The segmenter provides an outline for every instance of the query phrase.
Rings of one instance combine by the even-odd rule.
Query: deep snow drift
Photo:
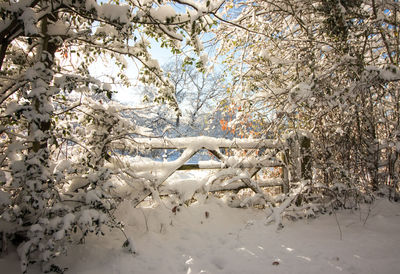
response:
[[[133,239],[137,253],[133,255],[123,250],[122,243],[126,240],[120,231],[114,231],[103,237],[88,237],[86,244],[71,247],[67,255],[57,259],[58,265],[70,268],[66,273],[99,274],[135,273],[139,274],[154,273],[225,273],[230,274],[255,273],[325,273],[400,273],[400,204],[378,199],[373,205],[364,205],[361,211],[340,211],[335,215],[323,215],[318,218],[293,222],[285,220],[283,230],[277,232],[274,225],[265,225],[266,215],[264,211],[255,209],[236,209],[228,207],[220,201],[212,200],[200,205],[184,206],[173,210],[163,205],[156,208],[132,208],[128,202],[124,202],[116,213],[126,224],[126,234]],[[1,273],[20,273],[16,254],[11,250],[9,255],[0,259]],[[40,272],[38,267],[33,267],[29,273],[36,274]]]

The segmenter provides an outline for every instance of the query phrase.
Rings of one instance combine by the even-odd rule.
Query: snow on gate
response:
[[[139,191],[133,194],[133,205],[137,205],[150,195],[156,198],[161,194],[181,193],[183,200],[190,200],[195,192],[205,193],[210,192],[239,190],[245,188],[249,188],[266,201],[273,202],[272,196],[261,189],[265,187],[280,186],[284,193],[289,193],[290,184],[301,179],[309,179],[311,175],[311,164],[308,152],[310,145],[310,139],[304,135],[292,134],[289,138],[285,138],[284,141],[267,139],[226,139],[202,136],[181,138],[135,138],[134,142],[138,145],[138,150],[145,150],[168,149],[183,150],[183,152],[176,160],[160,162],[151,160],[132,162],[128,171],[132,178],[136,178],[140,186],[135,186]],[[185,181],[185,186],[176,187],[170,184],[162,184],[177,171],[184,170],[203,170],[205,169],[213,169],[217,171],[209,176],[200,180],[189,179]],[[254,179],[255,175],[263,168],[281,168],[280,178],[260,179]],[[186,163],[200,150],[207,150],[216,160],[203,161],[193,164]],[[228,156],[220,151],[236,151],[235,156]]]

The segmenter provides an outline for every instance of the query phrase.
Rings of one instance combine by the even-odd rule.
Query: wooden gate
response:
[[[129,168],[133,176],[139,177],[146,173],[147,183],[143,183],[143,191],[139,191],[133,202],[135,206],[157,190],[175,172],[179,170],[208,169],[218,169],[241,170],[242,174],[234,180],[229,181],[222,186],[213,184],[217,178],[209,178],[207,191],[213,192],[220,191],[237,190],[245,188],[249,188],[261,196],[267,201],[273,201],[272,197],[260,188],[262,187],[281,186],[283,192],[288,193],[292,182],[311,178],[310,139],[304,135],[295,135],[284,140],[254,139],[235,139],[231,140],[204,136],[180,138],[134,138],[138,151],[161,149],[169,149],[184,150],[178,159],[168,162],[134,162]],[[281,168],[281,178],[271,178],[267,180],[254,180],[254,176],[263,168]],[[207,150],[217,159],[195,164],[186,163],[200,150]],[[243,150],[242,157],[228,156],[221,152],[221,150]],[[262,155],[256,155],[255,151],[262,151]]]

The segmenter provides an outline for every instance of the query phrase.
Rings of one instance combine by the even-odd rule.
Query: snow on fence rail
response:
[[[184,151],[178,159],[168,162],[147,161],[143,162],[134,162],[130,164],[129,169],[133,178],[142,178],[142,191],[138,191],[137,196],[132,199],[135,206],[152,194],[157,196],[161,193],[170,193],[171,190],[162,185],[173,173],[179,170],[206,169],[221,169],[215,174],[202,180],[194,191],[209,192],[236,190],[249,187],[266,201],[273,202],[272,197],[261,189],[262,187],[281,186],[284,193],[288,193],[292,182],[311,178],[310,139],[304,135],[299,136],[296,134],[284,141],[265,139],[226,139],[202,136],[198,137],[176,138],[134,138],[133,141],[139,149],[183,149]],[[270,168],[273,167],[282,167],[281,178],[273,178],[265,180],[254,180],[255,175],[263,168]],[[196,164],[186,164],[199,150],[208,150],[218,160],[203,161]],[[244,150],[248,152],[240,157],[224,155],[220,149]],[[263,150],[263,155],[259,156],[249,151]],[[117,149],[125,149],[120,145]]]
[[[210,149],[228,148],[247,149],[270,148],[279,148],[285,145],[281,142],[276,140],[268,139],[241,139],[237,138],[231,139],[227,139],[204,136],[199,136],[197,137],[171,138],[135,138],[132,140],[141,146],[146,148],[159,149],[183,149],[187,148]]]

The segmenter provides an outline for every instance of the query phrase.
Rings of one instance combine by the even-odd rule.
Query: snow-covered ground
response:
[[[400,204],[382,200],[378,200],[370,206],[371,211],[368,215],[368,206],[364,206],[361,211],[341,211],[331,215],[323,215],[318,218],[293,222],[285,220],[283,230],[277,232],[274,225],[265,225],[265,214],[262,210],[252,209],[236,209],[228,207],[220,201],[212,200],[204,204],[181,207],[175,212],[164,206],[156,208],[132,208],[128,202],[124,202],[116,213],[126,224],[126,234],[134,240],[137,253],[133,256],[121,248],[124,238],[120,231],[115,231],[103,237],[89,237],[84,245],[75,246],[70,248],[67,256],[57,259],[58,265],[70,267],[66,273],[92,274],[155,273],[225,273],[229,274],[258,273],[325,273],[386,273],[391,274],[400,273]],[[20,273],[16,253],[11,251],[9,255],[0,259],[1,273]],[[41,272],[34,267],[29,273],[35,274]]]

